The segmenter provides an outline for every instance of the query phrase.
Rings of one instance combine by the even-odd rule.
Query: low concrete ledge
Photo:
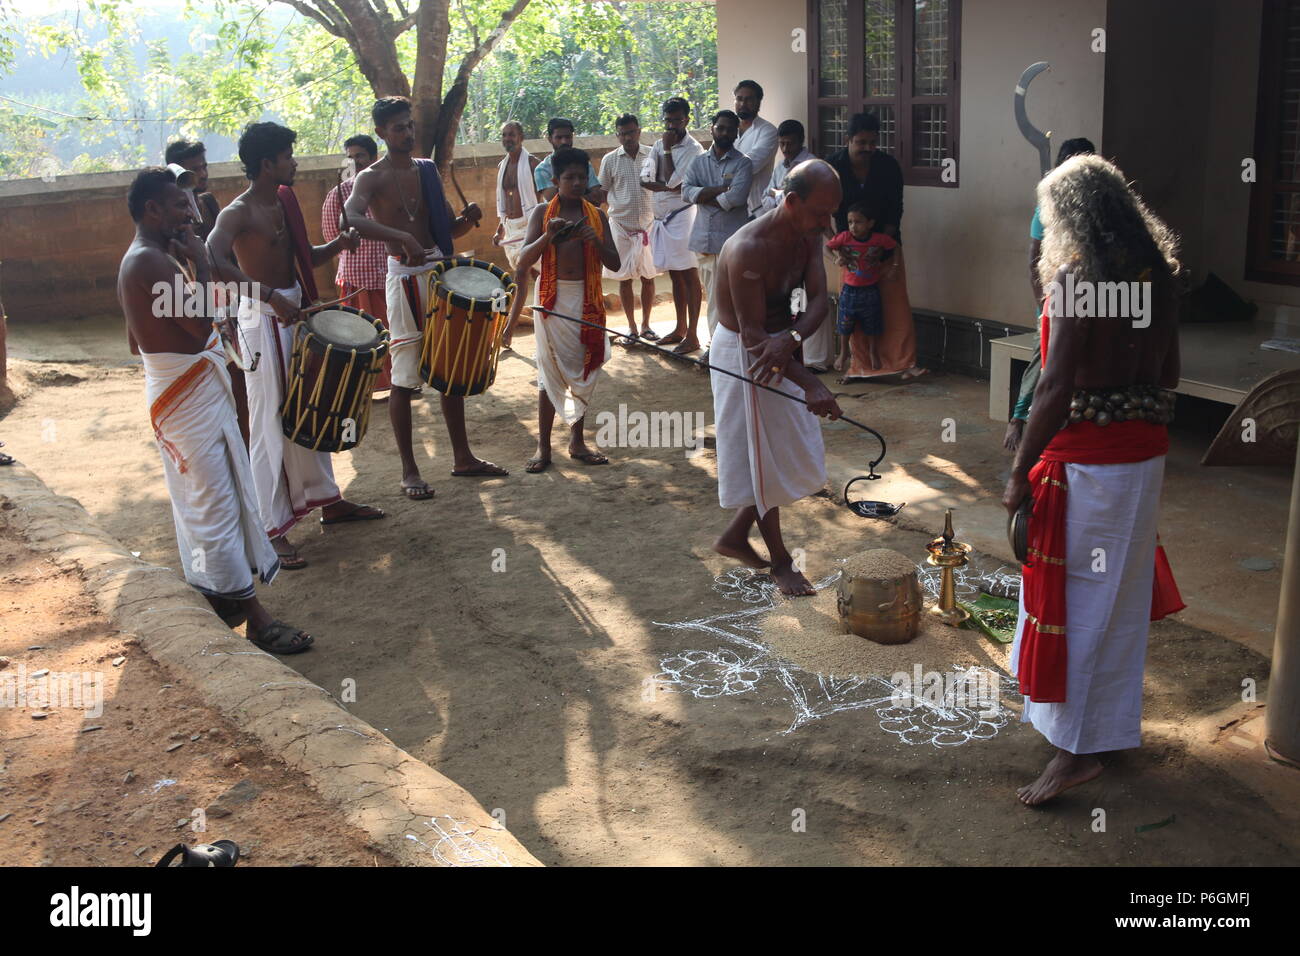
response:
[[[350,714],[323,689],[226,628],[198,594],[181,581],[174,571],[141,561],[98,526],[77,500],[56,495],[29,470],[17,464],[0,469],[0,518],[59,568],[75,570],[101,610],[120,631],[136,636],[144,650],[174,674],[192,683],[207,703],[259,740],[264,750],[305,774],[321,796],[394,858],[408,865],[542,865],[462,787],[402,750],[370,725]]]

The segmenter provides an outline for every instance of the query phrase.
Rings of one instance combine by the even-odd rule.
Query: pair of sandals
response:
[[[0,453],[0,466],[14,465],[15,460],[12,456],[2,453]],[[4,447],[4,442],[0,442],[0,447]]]
[[[577,455],[569,454],[570,459],[580,462],[585,465],[592,466],[606,465],[610,463],[609,458],[601,453],[589,451]],[[551,459],[534,457],[526,461],[525,472],[532,474],[538,474],[547,470],[551,464]]]
[[[509,471],[490,462],[481,461],[479,465],[471,469],[465,470],[457,470],[453,469],[450,473],[452,477],[465,478],[492,478],[509,476]],[[403,483],[400,487],[403,494],[408,500],[419,501],[432,499],[435,495],[434,491],[428,484],[421,479],[417,484],[407,484]]]
[[[314,637],[279,620],[273,620],[272,624],[260,632],[254,632],[250,626],[248,632],[248,640],[261,650],[278,655],[290,655],[304,652],[314,644]],[[220,597],[212,599],[215,611],[225,624],[233,630],[247,622],[247,614],[241,601]]]
[[[686,355],[699,350],[700,346],[697,344],[693,347],[686,347],[686,337],[683,333],[678,333],[674,331],[663,337],[659,341],[660,346],[676,345],[677,347],[672,350],[674,354],[682,355]]]
[[[356,505],[353,510],[342,515],[327,517],[322,516],[319,520],[322,526],[363,521],[370,521],[382,519],[386,516],[383,510],[366,505]],[[295,571],[305,569],[309,563],[300,555],[296,547],[292,547],[285,553],[276,548],[276,554],[280,561],[280,569],[286,571]],[[427,497],[432,497],[431,490]]]

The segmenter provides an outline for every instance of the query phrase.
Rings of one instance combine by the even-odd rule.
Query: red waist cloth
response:
[[[1034,702],[1065,702],[1067,685],[1066,524],[1068,487],[1065,464],[1112,464],[1144,461],[1168,452],[1167,427],[1137,420],[1101,426],[1088,422],[1071,425],[1056,434],[1029,475],[1034,501],[1029,527],[1028,562],[1022,568],[1022,588],[1026,618],[1021,638],[1018,669],[1021,693]],[[1157,620],[1184,607],[1163,548],[1157,542],[1151,620]]]

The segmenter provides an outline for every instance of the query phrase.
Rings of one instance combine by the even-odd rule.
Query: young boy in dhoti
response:
[[[286,538],[287,532],[318,507],[322,509],[321,525],[383,518],[383,511],[343,499],[334,480],[329,453],[312,451],[291,441],[283,432],[280,410],[288,384],[295,325],[306,317],[302,310],[318,299],[313,268],[330,260],[341,249],[357,250],[361,238],[351,228],[323,246],[312,246],[292,184],[298,167],[293,155],[294,131],[273,123],[253,123],[244,130],[239,142],[239,154],[251,186],[221,212],[208,242],[215,271],[223,280],[239,283],[238,332],[245,353],[261,354],[256,368],[245,373],[248,392],[251,461],[262,520],[285,570],[297,570],[308,564]]]
[[[553,153],[552,168],[558,192],[551,201],[534,209],[519,264],[522,271],[540,260],[541,266],[535,303],[536,360],[539,378],[539,441],[536,455],[525,464],[528,473],[544,472],[551,462],[551,431],[557,409],[570,428],[569,457],[588,465],[606,465],[609,458],[587,447],[584,434],[585,414],[594,393],[601,367],[610,355],[609,341],[603,330],[606,319],[601,286],[601,267],[617,271],[621,263],[605,213],[584,199],[590,168],[587,152],[566,147]],[[588,326],[562,318],[560,314],[582,319]]]
[[[1176,238],[1130,189],[1120,170],[1099,156],[1072,157],[1039,182],[1038,196],[1044,232],[1039,268],[1047,300],[1042,315],[1042,371],[1002,503],[1013,515],[1032,494],[1028,561],[1022,570],[1021,611],[1010,662],[1025,697],[1023,716],[1057,749],[1039,779],[1017,790],[1021,802],[1035,806],[1097,776],[1103,770],[1097,754],[1140,746],[1144,660],[1150,620],[1166,611],[1157,601],[1156,530],[1172,400],[1179,377]],[[1094,293],[1101,283],[1134,283],[1137,309],[1126,315],[1093,315],[1065,297],[1065,290]]]
[[[141,355],[152,424],[162,458],[184,576],[231,628],[247,621],[247,637],[257,646],[272,653],[289,654],[307,650],[314,639],[300,630],[275,620],[257,599],[253,574],[268,585],[281,567],[262,524],[245,445],[240,432],[224,351],[212,323],[211,271],[205,245],[194,235],[190,203],[169,169],[153,168],[140,172],[130,188],[128,203],[137,233],[120,266],[117,293],[126,317],[131,350]],[[195,282],[183,284],[181,259],[187,263]]]
[[[834,398],[817,377],[791,356],[829,318],[819,231],[842,199],[839,178],[827,163],[814,159],[795,167],[786,178],[784,199],[776,210],[741,227],[720,248],[716,288],[718,325],[709,353],[714,404],[720,505],[737,512],[714,546],[717,552],[756,568],[768,568],[782,594],[811,595],[815,591],[783,542],[778,509],[822,489],[826,480],[824,449],[817,415],[839,418],[841,412]],[[807,309],[795,320],[791,320],[791,293],[802,285],[807,292]],[[756,522],[770,555],[763,560],[749,542],[749,534]],[[805,400],[807,406],[732,376],[743,376]]]

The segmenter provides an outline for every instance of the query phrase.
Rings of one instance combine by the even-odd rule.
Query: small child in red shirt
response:
[[[877,216],[864,202],[850,206],[847,216],[849,229],[832,238],[826,246],[841,263],[843,284],[840,294],[836,329],[840,337],[839,353],[834,367],[842,372],[848,368],[850,353],[850,337],[856,328],[868,336],[872,368],[879,368],[875,339],[883,333],[883,314],[880,292],[877,286],[882,270],[882,263],[891,257],[898,244],[891,236],[875,231]]]

